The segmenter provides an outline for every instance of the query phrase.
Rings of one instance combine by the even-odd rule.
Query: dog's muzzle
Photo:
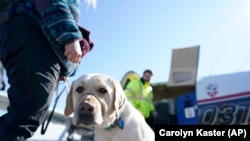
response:
[[[80,103],[78,113],[79,113],[78,117],[78,121],[83,124],[88,125],[92,124],[94,121],[94,115],[95,109],[95,105],[92,104],[86,101],[87,102],[82,102]]]

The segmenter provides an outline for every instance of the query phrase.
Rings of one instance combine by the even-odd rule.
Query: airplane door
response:
[[[195,92],[190,92],[192,93],[189,93],[181,95],[175,99],[175,106],[176,112],[177,124],[180,125],[186,124],[190,125],[199,124],[198,111],[196,96]]]

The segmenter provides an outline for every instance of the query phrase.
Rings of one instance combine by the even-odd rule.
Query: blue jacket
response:
[[[10,11],[10,15],[16,15],[14,14],[22,15],[26,15],[32,18],[37,21],[49,42],[50,42],[53,49],[57,55],[61,63],[62,69],[60,73],[61,76],[70,76],[74,75],[78,65],[75,64],[69,61],[64,54],[65,48],[65,44],[72,42],[75,40],[80,40],[84,38],[88,42],[91,50],[94,44],[90,41],[89,36],[90,32],[85,29],[78,26],[79,16],[79,0],[22,0],[22,2],[14,5]],[[89,51],[83,51],[85,54]]]

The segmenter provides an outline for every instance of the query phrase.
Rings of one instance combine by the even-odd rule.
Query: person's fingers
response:
[[[71,54],[67,56],[67,59],[71,61],[72,63],[76,63],[80,62],[81,58],[81,55],[75,55]]]
[[[74,57],[76,58],[72,59],[73,64],[74,63],[78,63],[80,61],[80,57]]]

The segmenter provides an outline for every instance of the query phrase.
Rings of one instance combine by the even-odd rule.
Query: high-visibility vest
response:
[[[147,118],[149,117],[151,112],[154,110],[153,97],[153,91],[152,86],[148,83],[143,84],[141,81],[142,80],[134,80],[130,82],[129,82],[124,90],[126,95],[128,99],[135,108],[140,111],[145,118]]]

